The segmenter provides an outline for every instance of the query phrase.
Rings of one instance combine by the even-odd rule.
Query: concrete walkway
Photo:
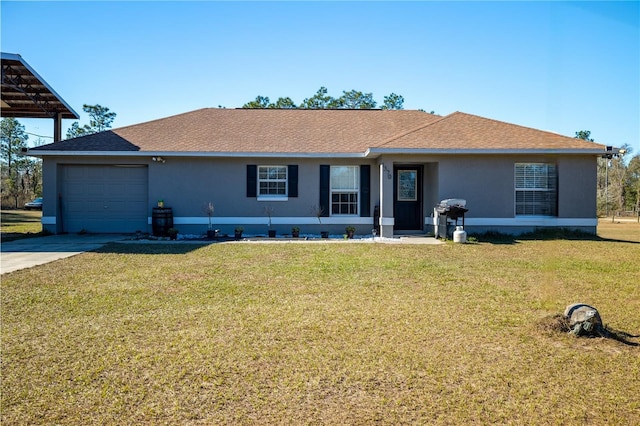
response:
[[[110,242],[124,240],[126,236],[113,234],[80,235],[76,234],[68,234],[64,235],[53,235],[44,237],[28,238],[2,243],[0,247],[0,273],[2,274],[43,264],[69,257],[88,251],[97,249]]]

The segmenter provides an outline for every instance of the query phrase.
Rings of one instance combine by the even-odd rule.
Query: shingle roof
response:
[[[588,149],[602,149],[601,145],[590,142],[553,133],[460,112],[456,112],[400,135],[394,136],[383,143],[377,148],[394,148],[415,149],[426,148],[436,150],[440,149],[493,150],[555,150]]]
[[[263,154],[272,153],[295,154],[363,154],[371,149],[396,150],[458,151],[463,150],[601,150],[603,146],[573,138],[458,112],[443,117],[413,110],[313,110],[291,109],[217,109],[207,108],[148,122],[63,141],[31,149],[31,153],[38,155],[44,151],[67,152],[131,152],[194,153]]]

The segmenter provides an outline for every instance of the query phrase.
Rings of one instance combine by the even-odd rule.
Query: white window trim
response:
[[[558,191],[557,184],[558,186],[557,178],[558,180],[557,164],[553,163],[535,162],[522,162],[514,164],[514,217],[517,218],[552,218],[557,217],[557,210],[555,215],[545,215],[535,214],[531,215],[527,214],[519,214],[517,211],[517,193],[525,191],[528,192],[542,192],[546,193],[551,192],[555,192],[556,205],[558,202]],[[556,179],[556,189],[532,188],[522,188],[517,186],[517,169],[519,165],[545,165],[547,169],[547,184],[548,182],[548,168],[551,164],[555,167]]]
[[[289,197],[288,196],[270,195],[260,195],[256,197],[257,201],[268,202],[281,202],[288,201]]]
[[[330,166],[329,193],[329,216],[332,217],[348,218],[349,217],[360,217],[360,167],[356,165],[341,165],[337,166]],[[356,181],[357,189],[355,190],[343,190],[345,189],[334,190],[331,184],[331,177],[332,179],[331,170],[335,167],[347,167],[354,168],[357,172],[357,177]],[[352,193],[356,194],[356,214],[336,214],[332,213],[333,209],[333,201],[332,201],[334,193],[346,193],[344,192]]]
[[[289,173],[288,166],[284,165],[257,165],[257,169],[256,172],[257,176],[256,183],[257,186],[256,191],[257,197],[257,201],[288,201],[289,179]],[[272,180],[264,180],[260,179],[260,169],[263,168],[284,168],[286,176],[284,180],[285,184],[285,194],[260,194],[260,182],[268,182]]]

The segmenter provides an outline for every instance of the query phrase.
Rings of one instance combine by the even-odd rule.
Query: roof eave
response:
[[[225,158],[365,158],[365,153],[317,153],[295,152],[187,152],[165,151],[67,151],[45,150],[29,149],[24,152],[25,155],[41,158],[46,157],[124,157],[150,157],[154,156],[173,157]]]
[[[408,148],[370,148],[365,152],[365,157],[370,158],[375,158],[381,155],[387,155],[391,154],[398,155],[415,155],[419,154],[430,155],[502,155],[525,154],[547,154],[570,155],[602,155],[602,149],[572,149],[568,148],[554,149],[466,149]]]
[[[222,158],[359,158],[376,158],[382,155],[508,155],[536,154],[555,155],[603,155],[603,151],[599,149],[462,149],[381,148],[380,148],[369,148],[363,153],[334,153],[326,152],[318,153],[296,152],[187,152],[165,151],[67,151],[27,149],[23,154],[39,158],[48,157],[149,157],[154,156],[177,157]]]

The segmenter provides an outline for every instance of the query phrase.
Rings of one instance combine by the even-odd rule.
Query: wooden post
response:
[[[54,120],[54,143],[57,142],[61,141],[62,127],[62,114],[61,112],[57,112],[53,118]]]

